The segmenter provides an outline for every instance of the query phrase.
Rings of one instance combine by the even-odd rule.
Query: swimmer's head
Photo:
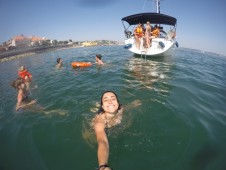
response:
[[[61,59],[62,58],[57,58],[57,63],[60,63]]]
[[[111,113],[115,112],[121,109],[121,105],[119,101],[116,93],[112,91],[106,91],[102,94],[101,98],[101,102],[99,103],[101,103],[98,113],[110,112]]]
[[[21,66],[19,69],[19,71],[24,71],[26,69],[25,66]]]
[[[18,90],[19,88],[20,90],[21,85],[24,84],[24,80],[22,78],[18,78],[12,82],[11,85],[13,87]]]
[[[100,54],[97,54],[96,56],[100,61],[102,57]]]

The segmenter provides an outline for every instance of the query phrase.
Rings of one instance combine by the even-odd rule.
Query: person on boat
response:
[[[159,37],[160,31],[160,30],[156,24],[152,32],[151,33],[152,37],[155,38]]]
[[[100,65],[104,65],[104,62],[102,60],[102,55],[98,54],[96,54],[95,61],[96,59],[96,64]]]
[[[151,39],[150,41],[151,35],[151,25],[149,21],[146,23],[145,37],[145,40],[146,44],[145,42],[146,46],[144,47],[149,48],[150,48],[151,44]]]
[[[146,28],[143,23],[142,25],[141,23],[142,30],[142,34],[143,34],[141,39],[144,40],[140,42],[144,44],[140,44],[142,45],[144,45],[142,46],[146,48],[147,44],[146,43],[145,36]]]
[[[18,76],[23,79],[26,85],[27,90],[31,89],[30,88],[30,83],[32,80],[32,76],[30,72],[28,72],[28,70],[25,66],[21,66],[18,71]]]
[[[143,30],[140,22],[137,27],[136,27],[134,31],[134,35],[136,43],[137,50],[138,49],[140,49],[141,41],[141,40],[143,36]]]
[[[25,84],[24,79],[20,78],[18,78],[12,82],[11,86],[15,88],[18,91],[17,98],[16,111],[20,111],[22,109],[27,108],[27,107],[32,105],[36,103],[36,100],[33,100],[29,101],[28,96],[29,96],[29,92],[26,87],[26,82]]]
[[[111,169],[108,164],[109,154],[109,144],[107,136],[105,129],[114,127],[115,126],[120,124],[122,120],[124,107],[121,105],[115,92],[111,91],[106,91],[102,94],[101,99],[100,106],[99,110],[95,116],[92,120],[91,125],[94,129],[98,145],[98,149],[97,153],[99,166],[99,170],[111,170]],[[137,100],[132,103],[131,106],[134,107],[141,105],[140,101]]]
[[[63,63],[63,60],[61,58],[57,58],[57,62],[56,67],[58,68],[62,67]]]

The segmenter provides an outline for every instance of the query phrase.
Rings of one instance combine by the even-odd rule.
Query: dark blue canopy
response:
[[[177,21],[177,19],[173,17],[166,15],[158,13],[138,13],[140,14],[136,14],[132,15],[122,18],[122,21],[126,21],[129,25],[137,25],[139,23],[144,24],[148,21],[152,24],[164,24],[171,25],[175,26]]]

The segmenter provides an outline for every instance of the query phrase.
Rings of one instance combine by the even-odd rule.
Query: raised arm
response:
[[[106,133],[105,132],[105,124],[101,122],[97,122],[94,126],[94,128],[97,140],[98,145],[98,149],[97,153],[99,166],[100,168],[98,169],[102,170],[106,170],[110,169],[108,166],[109,150],[109,145]]]

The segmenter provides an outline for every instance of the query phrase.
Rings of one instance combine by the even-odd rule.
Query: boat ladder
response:
[[[145,58],[146,60],[146,55],[147,51],[141,51],[141,59],[144,54]]]

